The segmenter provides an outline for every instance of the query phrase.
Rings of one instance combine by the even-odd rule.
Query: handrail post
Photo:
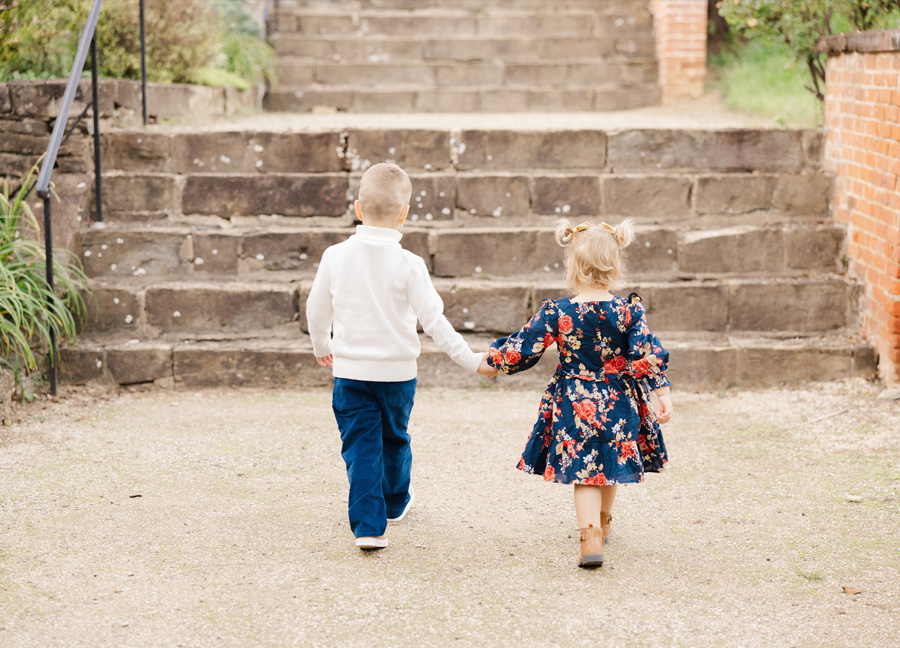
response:
[[[142,109],[143,125],[145,126],[149,124],[147,93],[147,79],[146,56],[145,16],[145,0],[139,0],[140,26],[140,39],[141,61],[142,104]]]
[[[100,110],[98,95],[98,59],[96,39],[96,34],[91,42],[91,59],[93,118],[94,131],[93,136],[94,149],[95,195],[95,204],[96,222],[103,222],[102,207],[102,186],[101,163],[100,130],[99,116]]]
[[[55,290],[54,279],[53,253],[51,223],[51,197],[48,195],[43,198],[44,231],[45,237],[45,252],[46,258],[45,263],[46,281],[50,291],[48,298],[48,307],[50,311],[50,317],[54,317],[54,304],[52,298]],[[58,366],[59,354],[55,328],[49,326],[50,340],[49,356],[50,360],[50,391],[53,396],[57,396],[58,380]]]

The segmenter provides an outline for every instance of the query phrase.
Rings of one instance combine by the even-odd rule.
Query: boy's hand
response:
[[[328,356],[320,357],[316,358],[318,364],[323,367],[329,367],[333,366],[333,355],[329,354]]]
[[[491,378],[497,377],[499,370],[489,365],[487,361],[488,359],[488,355],[489,354],[485,353],[482,358],[481,362],[477,370],[478,374]]]
[[[673,407],[672,400],[668,392],[664,394],[659,394],[657,403],[656,416],[659,423],[663,424],[668,422],[671,418]]]

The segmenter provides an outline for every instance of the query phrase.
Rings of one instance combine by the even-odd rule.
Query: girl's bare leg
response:
[[[602,504],[601,502],[601,510],[605,513],[610,514],[615,500],[617,485],[608,485],[606,486],[600,486]]]
[[[602,487],[598,486],[576,484],[574,487],[574,502],[579,528],[585,529],[591,526],[599,529],[601,525],[601,516],[600,514],[603,509]]]

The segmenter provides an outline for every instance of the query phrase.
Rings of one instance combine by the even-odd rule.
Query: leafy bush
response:
[[[233,77],[211,74],[208,70],[222,70],[236,75],[252,85],[264,78],[274,79],[274,50],[259,39],[259,28],[243,7],[241,0],[147,0],[145,8],[148,79],[159,82],[201,82],[209,78],[221,85]],[[0,81],[28,78],[59,78],[68,76],[74,59],[79,32],[86,19],[91,4],[89,0],[0,0]],[[97,25],[100,76],[138,80],[140,74],[139,6],[137,0],[105,0]]]
[[[820,100],[824,100],[825,57],[815,52],[816,45],[820,38],[838,32],[884,28],[896,26],[900,0],[722,0],[718,6],[721,15],[744,36],[750,39],[759,38],[769,42],[780,42],[786,44],[793,52],[794,56],[806,66],[809,72],[809,88]]]
[[[19,190],[10,196],[9,186],[5,183],[0,194],[0,366],[6,365],[17,372],[21,368],[29,370],[38,368],[34,348],[48,350],[51,330],[59,340],[67,340],[74,343],[76,338],[76,319],[83,317],[85,310],[82,294],[86,290],[87,279],[76,259],[66,251],[60,255],[70,255],[71,261],[55,260],[54,267],[56,290],[51,291],[46,283],[46,258],[37,220],[25,201],[26,191],[38,169],[34,167],[28,174]]]

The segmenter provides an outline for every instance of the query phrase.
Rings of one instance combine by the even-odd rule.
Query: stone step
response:
[[[828,218],[831,178],[825,175],[784,173],[763,174],[674,173],[608,173],[586,170],[575,173],[553,172],[502,172],[447,169],[409,173],[413,189],[409,219],[411,224],[445,223],[479,227],[506,225],[552,225],[554,218],[636,218],[639,224],[680,224],[693,227],[824,219]],[[356,196],[360,172],[287,173],[270,171],[264,164],[254,172],[227,172],[228,166],[240,168],[250,162],[221,156],[217,165],[204,166],[199,156],[194,171],[183,173],[108,172],[104,174],[104,216],[108,222],[145,222],[185,216],[206,216],[224,219],[247,217],[277,216],[296,223],[308,218],[343,223],[353,219],[352,199]],[[374,161],[350,150],[354,165],[365,169]],[[290,165],[289,158],[280,164]]]
[[[649,64],[655,62],[655,43],[652,36],[633,34],[623,30],[611,35],[586,38],[560,38],[553,35],[541,38],[525,38],[508,35],[497,38],[434,37],[416,38],[414,34],[400,37],[368,37],[364,39],[339,36],[314,36],[281,34],[273,42],[280,62],[291,56],[320,61],[369,62],[426,61],[495,61],[519,62],[575,59],[580,60],[607,59],[640,61]],[[279,83],[286,83],[280,76]]]
[[[450,0],[279,0],[279,9],[287,11],[298,10],[341,10],[347,12],[353,12],[363,10],[417,10],[450,9],[482,12],[487,11],[498,12],[506,10],[519,11],[556,11],[570,9],[585,9],[601,14],[625,13],[635,11],[646,11],[648,4],[648,0]]]
[[[327,387],[331,382],[330,371],[317,366],[307,337],[278,338],[261,331],[257,336],[226,340],[191,339],[151,342],[80,339],[77,348],[61,348],[60,375],[63,384],[83,384],[96,381],[126,385],[156,384],[163,387],[192,388],[239,386],[290,388]],[[717,389],[791,385],[808,381],[839,380],[851,377],[872,378],[876,373],[876,356],[871,348],[854,337],[834,336],[780,340],[742,336],[693,336],[666,336],[661,339],[671,353],[669,374],[675,389]],[[531,371],[490,381],[461,369],[425,338],[418,372],[419,385],[429,387],[483,387],[542,389],[558,364],[552,349]],[[478,351],[488,348],[489,337],[469,337],[470,347]]]
[[[290,33],[313,36],[338,36],[363,38],[407,34],[419,37],[432,36],[481,37],[492,38],[515,34],[520,37],[580,38],[613,34],[618,28],[652,35],[652,19],[645,7],[621,5],[618,11],[606,13],[582,9],[561,9],[550,11],[524,10],[483,11],[479,12],[463,9],[432,8],[413,11],[383,9],[354,11],[322,9],[301,9],[280,11],[273,23],[278,34]]]
[[[480,87],[493,92],[501,88],[508,88],[529,92],[546,91],[551,88],[585,92],[594,88],[625,89],[637,86],[652,86],[656,83],[657,71],[655,62],[611,61],[506,62],[447,63],[387,61],[365,62],[318,62],[312,59],[282,58],[276,63],[280,91],[319,89],[326,90],[333,86],[361,89],[389,86],[396,92],[405,89],[414,94],[428,88],[452,91],[477,93]]]
[[[132,277],[152,279],[226,277],[236,280],[289,273],[288,280],[313,276],[324,249],[347,238],[353,233],[353,228],[223,228],[178,226],[125,228],[112,226],[100,229],[86,229],[80,233],[80,247],[85,270],[92,278],[125,279]],[[787,277],[844,271],[839,262],[846,231],[837,224],[815,226],[754,227],[744,226],[719,230],[686,230],[675,227],[639,227],[635,244],[628,248],[629,275],[639,279],[673,280],[729,277]],[[428,228],[404,228],[403,246],[425,259],[435,277],[513,277],[543,279],[562,276],[562,252],[549,228]]]
[[[746,173],[742,178],[727,181],[731,194],[746,203],[750,195],[769,196],[768,179],[757,179],[759,173],[822,174],[823,135],[817,130],[767,129],[633,129],[621,130],[548,128],[543,130],[518,129],[428,128],[343,129],[308,132],[246,130],[195,132],[178,130],[112,131],[103,134],[103,170],[142,171],[157,173],[319,173],[358,170],[371,163],[392,159],[410,172],[450,169],[485,172],[594,170],[600,173],[664,174],[693,172]]]
[[[653,329],[666,331],[701,331],[785,336],[854,331],[857,327],[859,287],[841,277],[832,275],[810,278],[746,279],[682,282],[632,283],[621,291],[623,295],[635,290],[643,297]],[[214,336],[282,326],[298,321],[297,330],[305,329],[305,304],[312,280],[280,283],[197,280],[142,282],[133,280],[95,281],[92,286],[91,315],[84,329],[90,334],[102,332],[148,339],[181,334]],[[567,294],[563,281],[491,281],[475,279],[435,279],[435,286],[444,301],[446,316],[458,330],[502,334],[516,330],[531,316],[543,298],[558,298]]]
[[[521,87],[498,86],[450,87],[415,89],[404,86],[362,88],[358,86],[321,86],[298,89],[273,89],[266,94],[266,106],[268,110],[278,112],[435,113],[493,112],[498,113],[543,112],[581,112],[627,110],[658,105],[661,95],[656,83],[623,87],[616,85],[560,89],[537,86]]]

